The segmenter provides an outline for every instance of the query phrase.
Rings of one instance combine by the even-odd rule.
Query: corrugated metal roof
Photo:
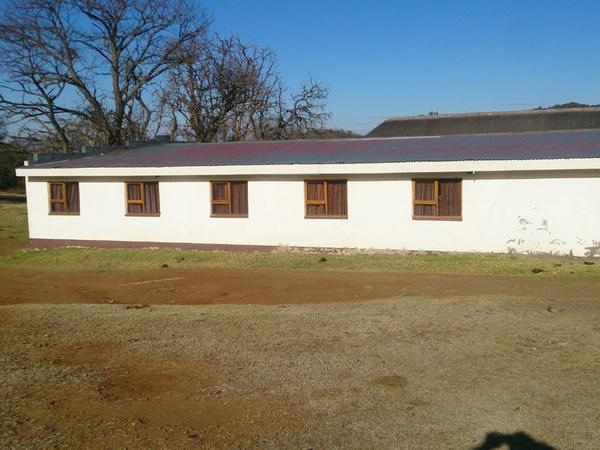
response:
[[[431,136],[448,135],[530,132],[570,130],[600,129],[600,107],[586,107],[584,108],[562,108],[538,110],[491,112],[447,114],[434,114],[421,116],[397,117],[388,119],[369,132],[367,137],[379,138],[386,137]]]
[[[164,167],[242,165],[376,163],[485,160],[521,160],[587,158],[600,158],[600,130],[575,130],[564,131],[470,135],[412,138],[280,141],[263,141],[228,143],[178,143],[111,151],[104,154],[34,165],[29,168],[141,167]]]

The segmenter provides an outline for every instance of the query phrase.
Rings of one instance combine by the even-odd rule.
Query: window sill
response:
[[[126,213],[125,216],[130,217],[160,217],[160,213],[156,214],[142,214]]]
[[[441,221],[462,221],[462,216],[415,216],[413,215],[412,219],[415,220],[422,220]]]
[[[348,216],[346,215],[342,216],[336,215],[324,215],[316,216],[310,215],[305,215],[304,218],[307,219],[338,219],[347,220]]]
[[[81,214],[78,212],[49,212],[48,215],[57,216],[78,216]]]
[[[247,218],[249,217],[248,214],[211,214],[210,217],[213,218]]]

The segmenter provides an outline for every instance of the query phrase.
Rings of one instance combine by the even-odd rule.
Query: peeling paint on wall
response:
[[[517,236],[508,240],[505,244],[514,244],[509,248],[509,252],[530,253],[566,254],[567,250],[563,248],[569,243],[567,237],[563,236],[554,236],[549,226],[549,221],[545,218],[537,218],[517,216],[517,222],[520,228]],[[541,214],[538,208],[532,208],[532,215]],[[557,249],[551,248],[547,246],[558,247]]]
[[[586,252],[585,256],[592,257],[600,257],[600,240],[595,240],[591,243],[594,245],[590,246],[584,248],[586,248]]]
[[[557,245],[565,245],[567,242],[563,240],[557,239],[552,239],[554,240],[550,241],[550,244]]]

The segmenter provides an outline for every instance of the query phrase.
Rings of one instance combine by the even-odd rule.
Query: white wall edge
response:
[[[299,175],[344,174],[441,173],[462,173],[522,171],[585,170],[600,170],[600,158],[582,158],[576,159],[529,160],[480,161],[425,162],[334,164],[299,164],[277,165],[245,165],[211,166],[153,167],[96,167],[74,168],[37,168],[33,166],[17,168],[16,172],[17,176],[52,177],[144,176],[188,176],[203,175],[218,176],[241,175]]]

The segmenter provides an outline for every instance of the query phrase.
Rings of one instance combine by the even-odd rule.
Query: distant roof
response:
[[[484,160],[521,160],[544,159],[600,158],[600,130],[580,130],[572,131],[518,133],[409,138],[392,138],[328,140],[265,141],[226,143],[175,143],[111,151],[103,154],[32,165],[28,168],[150,167],[298,164],[375,163]]]
[[[419,116],[396,117],[388,119],[368,133],[366,137],[391,137],[424,136],[518,132],[584,129],[600,129],[600,107],[587,107],[585,108],[565,108],[534,110],[499,112],[464,113],[456,114],[434,114]]]

